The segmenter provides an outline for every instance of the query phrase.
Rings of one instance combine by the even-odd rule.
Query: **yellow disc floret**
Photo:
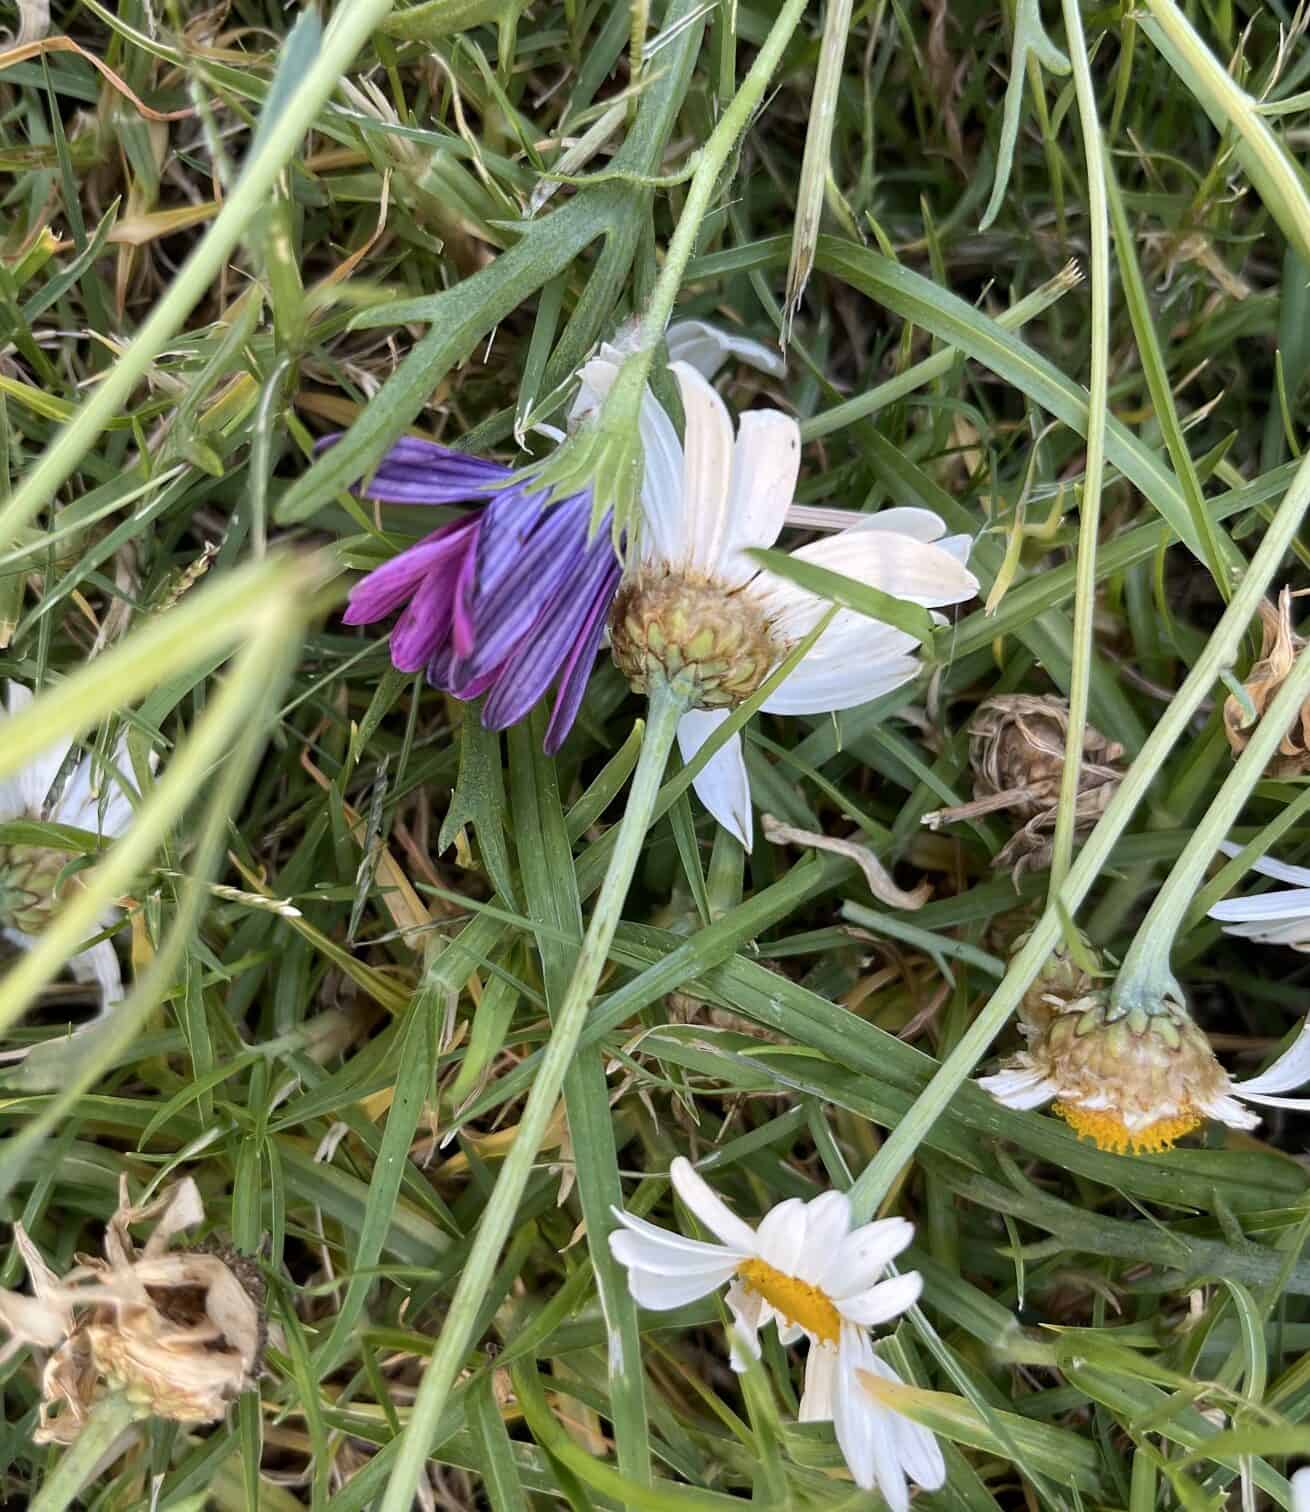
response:
[[[751,1259],[740,1264],[737,1274],[746,1287],[756,1292],[789,1322],[800,1327],[820,1343],[836,1345],[840,1336],[841,1317],[834,1303],[819,1287],[783,1273],[760,1259]]]
[[[1093,1141],[1100,1150],[1118,1154],[1162,1153],[1172,1149],[1177,1140],[1196,1130],[1204,1121],[1200,1114],[1190,1113],[1160,1120],[1139,1129],[1129,1130],[1118,1113],[1106,1110],[1093,1110],[1057,1101],[1052,1110],[1065,1120],[1076,1133]]]

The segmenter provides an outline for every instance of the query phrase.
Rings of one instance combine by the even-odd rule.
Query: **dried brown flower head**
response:
[[[1291,617],[1292,592],[1285,588],[1279,594],[1277,608],[1267,600],[1261,600],[1262,644],[1260,657],[1252,667],[1243,685],[1250,707],[1235,695],[1230,695],[1222,706],[1225,734],[1234,753],[1239,755],[1246,747],[1252,730],[1288,675],[1297,656],[1308,642],[1293,631]],[[1290,727],[1267,766],[1266,773],[1270,778],[1285,779],[1310,772],[1310,704],[1306,704]]]
[[[145,1413],[190,1424],[221,1420],[229,1402],[255,1382],[264,1345],[263,1284],[253,1261],[220,1249],[169,1250],[172,1238],[203,1221],[204,1209],[196,1183],[187,1178],[145,1205],[131,1205],[124,1177],[117,1210],[107,1225],[103,1259],[84,1257],[64,1278],[57,1278],[18,1223],[14,1237],[32,1281],[32,1296],[0,1290],[0,1321],[11,1333],[5,1355],[26,1344],[49,1353],[43,1371],[37,1442],[72,1443],[104,1390],[119,1389]],[[151,1234],[139,1250],[130,1236],[131,1225],[156,1218]]]
[[[995,867],[1012,867],[1016,882],[1026,870],[1042,870],[1050,863],[1069,722],[1068,702],[1059,696],[1014,694],[991,697],[979,706],[968,728],[975,797],[971,803],[925,815],[923,822],[933,828],[954,820],[974,818],[1011,808],[1027,821],[994,858]],[[1075,817],[1077,833],[1086,832],[1101,815],[1121,781],[1123,747],[1089,724],[1083,729],[1083,756]]]

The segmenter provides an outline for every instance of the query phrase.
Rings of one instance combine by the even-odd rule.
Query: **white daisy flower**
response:
[[[46,821],[83,829],[112,840],[125,832],[134,816],[132,798],[109,769],[84,755],[75,766],[48,810],[45,803],[72,747],[63,740],[40,755],[19,773],[0,781],[0,823],[19,820]],[[0,847],[0,934],[23,949],[30,948],[60,904],[54,887],[72,856],[65,850],[22,844]],[[123,981],[113,944],[104,939],[75,954],[67,965],[77,982],[98,984],[101,995],[101,1014],[123,997]],[[11,681],[6,695],[9,716],[16,715],[33,701],[30,689]],[[132,770],[125,744],[121,740],[109,763],[116,772],[126,778]],[[98,920],[102,929],[114,924],[120,911],[110,908]],[[63,889],[77,888],[79,873],[63,880]],[[97,784],[109,783],[107,797]]]
[[[690,761],[736,705],[753,691],[832,608],[827,601],[758,568],[745,552],[773,546],[787,520],[800,465],[800,433],[796,420],[775,410],[754,410],[742,415],[735,435],[726,406],[702,374],[686,363],[673,363],[686,421],[683,442],[653,395],[644,395],[641,422],[645,455],[640,560],[631,565],[610,616],[610,637],[615,660],[638,691],[645,691],[649,674],[694,681],[698,705],[682,717],[677,735],[684,760]],[[795,552],[795,558],[848,576],[897,598],[931,609],[963,602],[978,593],[978,582],[965,566],[971,543],[967,536],[948,537],[942,519],[926,510],[894,507]],[[805,660],[763,705],[765,711],[786,714],[825,714],[865,703],[910,681],[920,668],[914,636],[840,608]],[[696,792],[715,818],[749,849],[752,838],[750,792],[740,736],[719,751],[694,781]],[[579,414],[600,403],[618,373],[610,354],[603,352],[583,368]]]
[[[1079,1134],[1092,1139],[1102,1149],[1120,1153],[1162,1152],[1209,1119],[1243,1131],[1257,1127],[1261,1118],[1244,1103],[1310,1110],[1310,1100],[1278,1096],[1310,1079],[1310,1020],[1287,1051],[1262,1074],[1236,1083],[1218,1062],[1206,1036],[1178,1003],[1162,1003],[1155,1014],[1138,1009],[1116,1014],[1097,993],[1054,1016],[1041,1028],[1024,1027],[1030,1044],[995,1074],[980,1078],[978,1084],[1006,1107],[1029,1110],[1053,1101],[1055,1111]]]
[[[1208,916],[1222,923],[1225,933],[1263,943],[1279,944],[1304,953],[1310,952],[1310,870],[1262,856],[1252,864],[1252,870],[1275,880],[1292,884],[1290,888],[1247,897],[1225,899],[1212,907]],[[1221,842],[1220,849],[1230,857],[1238,855],[1242,847],[1230,842]]]
[[[732,1367],[745,1368],[736,1346],[737,1339],[758,1356],[758,1331],[772,1321],[783,1344],[810,1340],[800,1420],[833,1422],[841,1451],[856,1482],[867,1490],[877,1485],[896,1512],[908,1506],[907,1475],[926,1487],[941,1486],[945,1471],[933,1435],[875,1402],[858,1386],[855,1371],[888,1372],[873,1350],[867,1329],[896,1318],[917,1301],[922,1281],[917,1271],[882,1279],[889,1265],[913,1239],[913,1224],[896,1217],[851,1228],[850,1203],[843,1193],[828,1192],[808,1202],[790,1198],[772,1208],[755,1230],[736,1216],[681,1156],[669,1168],[675,1192],[718,1242],[708,1243],[665,1230],[616,1208],[613,1212],[624,1227],[610,1235],[611,1251],[628,1273],[630,1293],[640,1305],[654,1311],[678,1308],[728,1285],[726,1300],[735,1320]]]

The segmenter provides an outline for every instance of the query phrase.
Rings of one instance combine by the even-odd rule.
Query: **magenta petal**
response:
[[[390,638],[390,654],[393,665],[400,671],[413,672],[423,669],[449,633],[451,618],[450,574],[433,573],[421,584],[393,629]]]
[[[477,517],[455,521],[443,526],[368,574],[352,587],[343,620],[349,625],[358,625],[371,623],[395,611],[416,591],[429,572],[439,569],[444,559],[464,547],[463,535],[476,528]]]

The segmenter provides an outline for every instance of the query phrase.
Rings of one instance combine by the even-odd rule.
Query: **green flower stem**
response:
[[[859,1177],[849,1193],[858,1220],[863,1221],[876,1211],[892,1188],[900,1172],[1008,1020],[1062,935],[1062,911],[1072,917],[1098,876],[1172,748],[1214,686],[1220,672],[1230,667],[1268,586],[1310,506],[1310,461],[1308,457],[1297,471],[1231,601],[1187,679],[1163,713],[1075,861],[1059,894],[1051,900],[987,1005],[943,1063],[927,1087]],[[1270,717],[1265,721],[1275,729],[1287,729]]]
[[[684,697],[666,686],[653,688],[641,750],[614,850],[571,978],[521,1116],[518,1131],[482,1217],[443,1328],[417,1394],[380,1512],[409,1512],[432,1441],[452,1387],[473,1342],[473,1328],[563,1086],[565,1075],[574,1057],[645,841],[679,719],[688,706]],[[640,1361],[631,1361],[628,1368],[640,1369]]]
[[[1069,698],[1069,723],[1056,818],[1048,896],[1055,898],[1071,867],[1083,751],[1083,734],[1087,722],[1093,653],[1097,547],[1106,438],[1111,266],[1108,205],[1101,133],[1078,0],[1063,0],[1063,11],[1082,134],[1087,181],[1091,247],[1091,349],[1085,471],[1080,510]]]
[[[117,410],[126,403],[153,363],[213,283],[237,245],[269,203],[278,178],[346,70],[392,6],[392,0],[357,0],[338,8],[320,49],[296,86],[279,104],[275,117],[262,116],[254,150],[218,215],[131,343],[16,490],[0,516],[0,545],[12,545],[19,530],[43,508],[93,445]]]
[[[641,324],[640,350],[632,361],[642,363],[643,383],[651,368],[655,351],[669,322],[703,222],[709,210],[722,170],[762,99],[806,7],[807,0],[786,0],[735,96],[726,107],[700,153],[683,208]]]
[[[1193,902],[1207,868],[1284,737],[1310,695],[1310,651],[1302,651],[1278,693],[1264,713],[1247,746],[1198,824],[1135,934],[1110,996],[1113,1008],[1127,1012],[1139,1005],[1148,1009],[1165,997],[1178,1004],[1185,1000],[1169,966],[1174,939]]]
[[[62,1512],[73,1503],[118,1439],[140,1416],[140,1410],[121,1392],[114,1391],[106,1394],[94,1407],[78,1437],[59,1459],[53,1471],[33,1500],[31,1512]]]

